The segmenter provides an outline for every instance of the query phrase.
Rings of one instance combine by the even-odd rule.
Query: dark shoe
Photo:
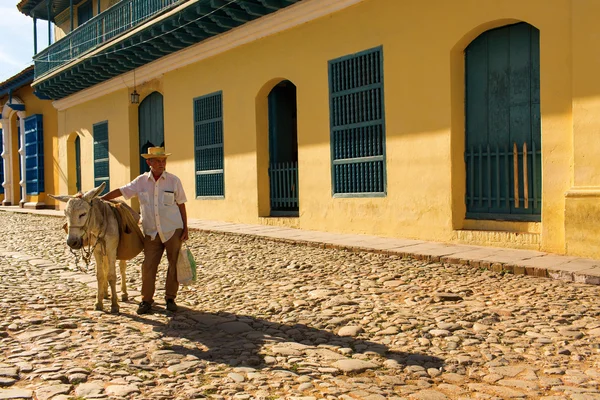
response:
[[[170,311],[175,312],[178,310],[178,307],[175,302],[174,299],[167,299],[166,302],[166,309]]]
[[[139,305],[137,310],[137,314],[141,315],[143,314],[147,314],[151,312],[152,304],[144,301],[142,301]]]

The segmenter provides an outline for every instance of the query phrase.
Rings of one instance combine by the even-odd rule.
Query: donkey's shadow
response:
[[[352,358],[356,358],[381,364],[386,360],[394,360],[386,366],[399,367],[410,365],[420,365],[426,368],[440,368],[445,365],[442,359],[424,354],[390,350],[386,345],[354,337],[340,336],[328,330],[314,328],[303,324],[283,324],[245,315],[239,315],[225,312],[209,313],[185,308],[180,306],[180,310],[165,324],[156,320],[142,317],[135,317],[153,326],[153,331],[165,338],[184,338],[183,344],[170,344],[164,348],[178,354],[235,367],[265,368],[268,364],[272,367],[297,368],[307,361],[313,368],[316,361],[319,368],[330,367],[338,361]]]

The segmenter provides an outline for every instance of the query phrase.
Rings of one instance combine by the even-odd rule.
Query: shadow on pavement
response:
[[[305,357],[318,361],[321,367],[329,367],[338,360],[349,360],[352,354],[362,354],[367,357],[354,356],[368,361],[379,356],[389,360],[394,360],[397,366],[420,365],[426,368],[441,368],[445,361],[437,357],[421,354],[392,351],[385,345],[353,337],[340,336],[327,330],[313,328],[302,324],[282,324],[250,316],[233,314],[225,312],[210,313],[193,310],[180,306],[180,310],[165,324],[144,316],[134,316],[135,319],[153,326],[153,331],[164,337],[188,339],[181,345],[170,345],[164,349],[184,356],[191,355],[203,360],[225,364],[236,367],[262,368],[275,360],[264,361],[266,356],[298,357],[302,363],[301,359]],[[344,356],[332,346],[353,350]],[[164,311],[154,310],[156,314]],[[378,364],[385,360],[378,359]]]

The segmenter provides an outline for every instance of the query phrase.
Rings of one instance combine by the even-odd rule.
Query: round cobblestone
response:
[[[445,265],[384,255],[307,247],[250,237],[192,231],[189,246],[199,264],[196,284],[180,288],[178,313],[167,312],[162,300],[166,269],[166,258],[159,268],[154,314],[139,316],[135,313],[139,299],[141,257],[129,261],[127,281],[131,300],[121,303],[121,315],[94,311],[95,281],[93,264],[87,269],[67,250],[61,218],[0,211],[0,399],[22,393],[23,398],[114,397],[132,399],[183,399],[207,397],[228,399],[323,398],[331,399],[508,398],[600,398],[599,286],[484,271],[460,265]]]

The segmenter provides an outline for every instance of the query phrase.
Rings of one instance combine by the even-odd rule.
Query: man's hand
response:
[[[119,188],[118,188],[111,191],[102,196],[99,198],[105,201],[109,201],[118,197],[122,196],[122,193]]]
[[[185,241],[188,240],[189,236],[188,235],[188,228],[186,227],[184,227],[182,232],[181,235],[181,241]]]

